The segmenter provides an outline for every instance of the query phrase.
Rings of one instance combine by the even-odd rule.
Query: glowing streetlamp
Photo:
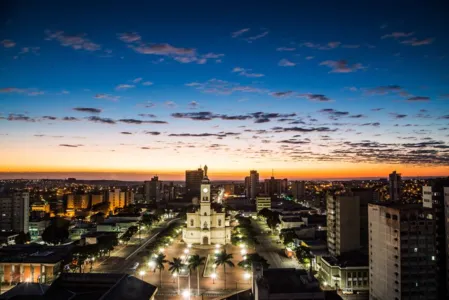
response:
[[[215,254],[218,254],[219,252],[218,248],[217,250],[216,248],[214,251]]]
[[[159,250],[162,254],[165,250],[165,249],[161,247]]]
[[[148,262],[148,267],[150,268],[154,268],[156,264],[155,265],[155,261],[152,260]]]
[[[143,276],[145,275],[145,271],[141,270],[139,273],[140,277],[141,275],[141,280],[143,280]]]
[[[189,290],[185,290],[182,292],[182,296],[185,298],[190,299],[190,294],[191,294]]]
[[[215,247],[217,249],[218,249],[222,246],[220,244],[216,244]]]
[[[245,280],[249,280],[251,277],[251,275],[247,272],[244,273],[244,278]]]
[[[192,247],[192,244],[188,244],[187,247],[190,248]]]
[[[240,252],[243,256],[247,254],[247,253],[246,249],[242,249]]]
[[[187,248],[185,250],[184,248],[184,253],[187,254],[191,251]]]
[[[213,284],[215,284],[215,279],[217,278],[217,274],[216,273],[212,273],[214,274],[211,274],[211,276],[213,280]]]

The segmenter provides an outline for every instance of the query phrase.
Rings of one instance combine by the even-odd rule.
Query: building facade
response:
[[[403,205],[392,202],[383,204],[369,204],[368,209],[370,235],[369,244],[370,274],[370,299],[374,300],[395,299],[423,299],[434,300],[439,299],[437,291],[437,274],[435,240],[435,221],[432,216],[432,210],[424,208],[418,204]]]
[[[187,222],[186,226],[183,230],[183,239],[186,243],[191,244],[211,245],[212,244],[226,244],[230,242],[231,236],[231,228],[229,225],[229,220],[226,220],[225,212],[216,212],[211,207],[211,185],[207,175],[207,165],[204,168],[204,177],[201,183],[200,207],[195,213],[187,213]]]
[[[401,182],[402,184],[401,174],[400,174],[395,171],[393,171],[389,176],[389,189],[390,201],[400,201],[401,191]]]
[[[338,256],[343,253],[360,249],[360,202],[358,196],[342,195],[335,196],[328,194],[327,197],[327,234],[328,250],[331,255]]]
[[[304,200],[305,194],[305,182],[303,181],[293,181],[291,184],[291,189],[294,201],[295,200]]]
[[[14,192],[4,195],[0,195],[0,231],[8,232],[10,231],[19,232],[23,232],[27,233],[29,229],[29,217],[30,213],[29,192]]]
[[[261,195],[256,197],[256,211],[258,212],[264,208],[271,209],[271,197],[263,195]]]
[[[80,209],[84,209],[88,208],[89,204],[89,194],[71,194],[67,195],[67,209],[71,209],[75,210]]]
[[[144,184],[144,191],[145,201],[147,204],[152,203],[160,202],[161,201],[161,197],[162,187],[163,182],[159,180],[158,176],[154,176],[150,181],[145,181]]]
[[[256,198],[259,192],[259,173],[255,170],[251,170],[249,176],[245,178],[245,185],[246,197],[251,200],[257,199]]]
[[[191,197],[199,197],[200,195],[200,190],[202,182],[204,175],[204,170],[200,168],[196,170],[186,170],[185,174],[186,190],[186,194]]]
[[[124,208],[126,205],[125,192],[123,192],[119,189],[116,189],[112,191],[109,191],[108,197],[109,203],[109,210],[112,211],[119,208]]]

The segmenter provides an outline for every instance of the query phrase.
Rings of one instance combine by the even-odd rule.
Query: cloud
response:
[[[278,64],[280,66],[285,67],[289,67],[294,66],[297,64],[290,61],[287,59],[281,59]]]
[[[141,113],[143,114],[139,114],[137,115],[141,117],[156,118],[157,116],[153,114],[145,114]]]
[[[328,102],[332,101],[331,99],[326,96],[322,94],[299,94],[298,97],[302,98],[306,98],[311,101],[324,102]]]
[[[278,141],[278,143],[295,144],[310,144],[311,141],[307,139],[300,141],[302,140],[290,139],[288,140],[284,140]]]
[[[132,82],[136,84],[141,82],[143,79],[142,77],[139,77],[132,80]]]
[[[397,85],[389,85],[385,86],[380,86],[373,88],[372,88],[366,90],[368,94],[373,95],[383,95],[391,93],[399,93],[404,91],[404,90],[401,86]]]
[[[306,60],[310,60],[314,58],[314,56],[309,56],[305,57]]]
[[[371,111],[380,111],[384,109],[385,108],[375,108],[371,109]]]
[[[202,54],[202,58],[207,59],[215,59],[220,58],[225,56],[224,54],[220,54],[209,52],[211,53],[207,53],[203,55]]]
[[[397,119],[402,119],[408,116],[406,114],[390,113],[389,115],[394,118]]]
[[[121,134],[126,135],[132,135],[132,133],[131,132],[123,131],[125,132],[120,132]]]
[[[101,49],[100,45],[95,43],[88,39],[86,34],[70,35],[65,34],[63,31],[57,31],[53,32],[49,30],[45,31],[46,36],[46,40],[57,40],[61,46],[67,47],[71,47],[73,49],[77,50],[96,51]]]
[[[3,40],[0,42],[3,47],[6,48],[11,48],[16,46],[16,43],[15,42],[11,40],[6,39],[4,40]]]
[[[376,122],[372,123],[364,123],[359,126],[372,126],[376,127],[380,126],[380,123],[379,122]]]
[[[120,96],[114,96],[109,94],[105,94],[101,93],[102,94],[97,94],[93,97],[96,99],[104,99],[112,101],[118,101],[120,98]]]
[[[269,31],[265,31],[257,35],[249,37],[246,40],[249,42],[253,42],[251,41],[257,40],[266,36],[269,34]]]
[[[173,134],[169,134],[169,136],[176,137],[220,137],[235,136],[240,135],[240,133],[228,132],[221,132],[219,133],[205,133],[195,134],[189,133]]]
[[[339,117],[348,116],[349,114],[349,112],[343,111],[336,111],[338,110],[327,108],[329,109],[322,109],[317,112],[322,113],[329,115],[332,119],[334,119]]]
[[[266,93],[267,90],[252,86],[246,85],[241,85],[240,83],[236,83],[218,79],[212,78],[207,81],[202,83],[196,82],[187,83],[186,86],[194,87],[196,89],[204,93],[210,93],[222,95],[229,95],[235,92],[250,93]]]
[[[282,52],[285,51],[295,51],[296,49],[297,48],[289,47],[279,47],[275,50],[278,51]]]
[[[175,56],[192,56],[196,54],[196,49],[190,48],[176,47],[169,44],[150,44],[152,45],[145,44],[141,44],[141,45],[131,47],[137,52],[143,54],[159,55],[168,56],[174,55]]]
[[[153,85],[153,82],[149,81],[146,81],[141,84],[145,86],[149,86]]]
[[[142,147],[140,149],[145,150],[149,150],[152,148],[148,147]]]
[[[72,148],[81,147],[84,145],[78,144],[59,144],[60,147],[67,147]]]
[[[116,121],[112,119],[108,118],[103,118],[96,116],[91,116],[86,119],[92,122],[107,124],[116,124]]]
[[[364,68],[362,64],[358,63],[351,65],[350,66],[346,60],[342,60],[336,61],[328,60],[320,63],[320,65],[328,66],[328,67],[332,69],[329,73],[347,73],[356,72],[356,71]]]
[[[59,119],[57,117],[51,116],[43,116],[42,119],[47,120],[51,120],[51,121]]]
[[[236,38],[240,36],[249,31],[250,31],[250,28],[245,28],[241,29],[237,31],[231,33],[232,38]]]
[[[177,104],[175,102],[171,101],[166,101],[164,102],[165,106],[167,106],[169,108],[176,108],[177,106]]]
[[[251,113],[244,115],[227,115],[215,114],[211,112],[205,111],[200,112],[177,113],[173,113],[171,116],[175,118],[188,119],[199,121],[208,121],[216,119],[226,120],[233,121],[231,120],[240,121],[248,120],[252,119],[255,120],[255,123],[263,123],[268,122],[272,119],[281,118],[286,118],[296,116],[296,114],[291,114],[269,113],[259,112]]]
[[[396,39],[401,38],[413,36],[414,32],[393,32],[389,34],[387,34],[382,36],[381,39],[392,38]]]
[[[135,85],[125,84],[120,84],[116,86],[115,89],[116,90],[124,90],[132,88],[135,88]]]
[[[279,98],[291,96],[293,93],[293,91],[281,91],[279,92],[273,92],[270,94],[274,97],[278,97]]]
[[[132,124],[140,124],[148,122],[149,121],[145,121],[136,119],[119,119],[118,121],[123,123]]]
[[[101,113],[102,111],[101,109],[95,108],[81,107],[77,107],[72,109],[75,111],[82,112],[84,112],[96,114]]]
[[[141,36],[138,33],[134,32],[129,32],[125,33],[121,33],[117,34],[118,38],[122,41],[126,43],[130,43],[137,42],[141,40]]]
[[[168,122],[159,120],[155,120],[153,121],[145,121],[145,123],[150,124],[168,124]]]
[[[254,73],[250,72],[253,71],[250,69],[246,69],[238,67],[236,67],[231,71],[234,73],[238,73],[239,75],[251,78],[256,78],[265,76],[263,75],[265,74],[258,73]]]
[[[79,121],[79,119],[75,117],[73,117],[65,116],[67,117],[63,117],[62,120],[65,121]]]
[[[219,117],[211,112],[202,111],[204,112],[199,112],[179,113],[175,113],[171,114],[172,117],[177,118],[185,118],[193,120],[202,121],[208,121]]]
[[[143,133],[150,135],[154,135],[154,136],[162,134],[160,132],[156,131],[146,131]]]
[[[198,108],[199,104],[199,103],[195,101],[190,101],[192,102],[188,103],[188,107],[192,109],[194,109]]]
[[[403,44],[413,46],[419,46],[432,44],[434,42],[434,38],[428,38],[420,40],[417,39],[417,38],[413,38],[409,40],[405,40],[400,43]]]
[[[408,98],[407,101],[415,102],[418,101],[424,101],[426,102],[430,100],[430,97],[424,96],[415,96]]]
[[[336,129],[331,129],[327,127],[313,127],[309,128],[299,127],[275,127],[271,129],[277,132],[301,132],[305,133],[314,132],[332,132],[338,130]]]
[[[8,121],[19,121],[32,122],[36,122],[36,120],[35,119],[28,116],[24,114],[9,114],[7,118]]]
[[[0,93],[13,93],[22,94],[26,94],[29,96],[34,96],[46,94],[44,93],[46,92],[35,89],[27,89],[12,87],[5,87],[7,88],[2,88],[0,89]]]

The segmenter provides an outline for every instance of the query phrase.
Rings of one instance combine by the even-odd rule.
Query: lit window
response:
[[[414,248],[414,251],[415,253],[418,252],[418,248]]]
[[[432,261],[436,260],[435,259],[435,256],[431,256]]]

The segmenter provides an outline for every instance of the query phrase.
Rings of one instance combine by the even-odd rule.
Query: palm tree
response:
[[[168,262],[166,259],[165,261],[166,255],[165,255],[161,253],[161,254],[158,255],[155,260],[155,269],[159,269],[160,275],[160,288],[162,288],[162,270],[164,270],[164,264]]]
[[[178,294],[180,294],[180,288],[179,275],[181,270],[184,266],[184,264],[182,262],[181,258],[173,258],[173,261],[169,261],[169,266],[170,264],[169,271],[173,274],[177,273],[178,287]]]
[[[202,264],[203,266],[205,262],[206,257],[201,257],[198,255],[194,255],[190,257],[188,262],[188,266],[190,270],[196,270],[197,272],[197,292],[199,296],[200,294],[200,287],[199,270]]]
[[[226,265],[230,266],[228,267],[233,267],[235,266],[233,262],[232,263],[233,256],[232,254],[228,254],[225,250],[220,253],[217,256],[215,260],[215,263],[218,268],[221,265],[223,265],[224,271],[224,288],[226,291]]]

